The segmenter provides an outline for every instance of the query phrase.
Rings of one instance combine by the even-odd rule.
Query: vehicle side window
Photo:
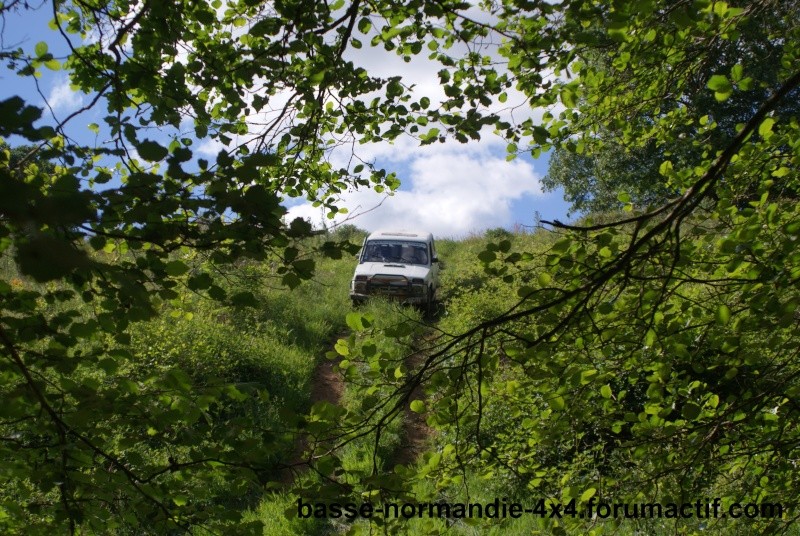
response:
[[[365,238],[362,243],[361,250],[360,248],[359,255],[359,263],[363,263],[366,262],[367,248],[367,239]]]

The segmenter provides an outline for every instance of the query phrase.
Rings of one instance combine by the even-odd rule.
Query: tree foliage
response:
[[[457,482],[466,459],[487,478],[500,478],[523,497],[542,494],[564,503],[596,496],[605,501],[682,500],[717,494],[727,500],[791,502],[799,474],[794,470],[799,417],[794,400],[797,391],[798,259],[795,249],[800,214],[794,199],[798,184],[798,28],[796,3],[747,3],[739,7],[721,2],[663,3],[569,2],[556,6],[537,5],[539,18],[526,7],[505,5],[503,31],[520,38],[500,50],[532,104],[564,106],[562,114],[546,114],[541,125],[528,121],[506,133],[516,143],[530,141],[534,150],[555,147],[565,177],[580,177],[574,192],[607,204],[612,191],[621,215],[586,219],[577,227],[550,221],[557,237],[546,248],[522,249],[507,239],[491,243],[478,255],[492,284],[479,298],[462,297],[460,309],[473,311],[439,337],[411,381],[429,385],[428,422],[445,431],[450,441],[425,469],[439,474],[443,487]],[[781,530],[794,519],[791,513],[780,520],[764,521],[761,529]],[[398,385],[396,400],[408,401],[410,390]],[[734,55],[744,40],[761,44]],[[544,80],[548,67],[563,78]],[[591,183],[599,165],[609,172]]]
[[[703,155],[694,152],[708,146],[721,151],[732,141],[741,125],[747,122],[770,93],[781,81],[778,77],[784,61],[780,36],[793,30],[799,7],[793,2],[773,2],[747,6],[747,16],[739,19],[729,33],[690,37],[676,57],[669,60],[676,72],[664,82],[679,81],[674,87],[651,88],[656,92],[642,97],[655,101],[639,105],[633,103],[616,117],[593,131],[605,143],[605,150],[585,151],[582,143],[569,143],[554,150],[549,171],[543,182],[547,189],[563,188],[573,210],[584,212],[614,210],[624,207],[618,196],[624,194],[640,208],[655,206],[668,200],[681,192],[659,170],[660,163],[668,159],[675,165],[690,166]],[[608,53],[617,47],[618,38],[604,30],[604,26],[588,25],[585,31],[591,35],[583,44],[580,61],[594,79],[598,74],[610,84],[605,90],[611,91],[633,75],[628,52]],[[622,121],[632,120],[648,123],[671,111],[683,117],[694,117],[694,122],[680,120],[673,123],[672,134],[679,140],[695,137],[705,137],[708,143],[695,147],[688,143],[660,143],[648,136],[646,127],[640,140],[620,139]],[[652,19],[648,30],[648,44],[663,41],[677,19],[693,16],[678,6]],[[774,106],[775,116],[796,116],[798,112],[797,90]],[[713,129],[698,128],[702,116],[715,123]],[[727,8],[716,8],[718,13],[725,13]],[[664,42],[667,55],[671,46]]]
[[[158,314],[183,288],[240,307],[255,303],[248,291],[230,295],[219,274],[247,259],[274,262],[276,279],[290,288],[312,275],[314,263],[296,242],[313,232],[304,221],[284,222],[286,197],[306,196],[335,216],[337,194],[348,188],[395,189],[396,176],[357,156],[357,145],[413,136],[422,144],[477,139],[492,129],[509,140],[509,150],[579,156],[582,195],[606,200],[609,188],[628,213],[618,221],[556,227],[563,235],[546,252],[519,251],[506,239],[480,253],[487,275],[502,281],[498,312],[433,341],[421,365],[411,372],[390,364],[372,339],[354,336],[336,346],[353,364],[347,374],[368,378],[360,411],[325,410],[314,417],[313,431],[342,443],[378,431],[409,406],[455,437],[421,474],[445,467],[442,479],[454,481],[453,463],[478,458],[527,487],[564,497],[684,495],[714,487],[733,497],[786,497],[796,488],[797,397],[798,208],[791,200],[797,190],[800,31],[795,1],[719,2],[510,1],[475,5],[456,1],[362,2],[119,2],[54,2],[52,27],[71,51],[62,63],[40,42],[32,51],[3,50],[0,59],[24,77],[63,66],[89,104],[59,123],[42,121],[42,110],[17,95],[0,102],[0,138],[23,139],[36,148],[19,159],[0,151],[0,251],[32,285],[1,280],[2,459],[9,497],[3,504],[7,531],[60,529],[105,531],[111,524],[169,529],[223,525],[230,510],[210,499],[200,508],[195,501],[213,478],[227,479],[238,490],[263,479],[274,440],[269,430],[248,431],[248,419],[226,427],[225,401],[259,396],[221,383],[199,388],[178,368],[131,379],[130,328]],[[424,54],[437,66],[442,102],[418,94],[399,77],[377,78],[360,64],[359,48],[411,58]],[[82,112],[103,108],[103,143],[83,144],[70,128]],[[541,119],[506,120],[499,110],[514,89],[525,94],[527,106],[547,110]],[[148,457],[152,430],[168,430],[173,455]],[[405,338],[412,328],[401,325],[372,336],[370,324],[353,316],[351,327],[365,336]],[[331,443],[320,443],[319,473],[339,475]],[[401,485],[402,470],[393,479],[364,476],[369,494]],[[485,434],[489,407],[522,423],[496,420],[493,435]],[[420,382],[439,395],[426,405],[411,399]],[[195,154],[203,141],[221,147],[213,162]],[[495,394],[507,374],[515,378],[501,404]],[[330,242],[318,248],[335,257],[344,246]],[[632,463],[640,470],[634,483],[621,478]],[[342,150],[350,155],[346,167],[333,164]],[[0,5],[4,17],[25,5]],[[606,180],[622,167],[626,170],[619,182]]]
[[[552,190],[558,188],[563,188],[565,199],[571,202],[571,210],[583,213],[621,210],[625,205],[620,199],[621,194],[640,207],[654,206],[676,194],[676,190],[670,191],[663,178],[657,170],[663,155],[659,155],[654,144],[636,149],[627,149],[609,140],[607,148],[598,154],[590,156],[566,149],[555,149],[551,156],[548,171],[542,182],[545,187]]]

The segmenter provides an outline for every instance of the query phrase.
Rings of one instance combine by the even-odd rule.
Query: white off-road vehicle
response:
[[[350,286],[350,296],[354,304],[359,304],[371,296],[383,296],[399,300],[403,303],[414,304],[424,307],[430,311],[435,302],[438,289],[440,264],[436,253],[433,235],[428,232],[400,231],[378,231],[369,235],[365,240],[358,256],[359,260]]]

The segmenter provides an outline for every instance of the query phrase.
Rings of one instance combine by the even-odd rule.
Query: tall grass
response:
[[[360,478],[372,474],[374,467],[378,468],[378,477],[391,473],[402,446],[402,432],[404,415],[402,411],[382,429],[379,443],[375,445],[373,436],[364,436],[348,442],[336,453],[345,472],[345,479],[342,483],[353,487],[353,491],[347,496],[338,497],[336,501],[360,503],[363,499],[360,493],[368,491],[359,487]],[[286,488],[267,495],[249,515],[249,519],[259,519],[264,525],[264,534],[299,534],[316,535],[341,533],[359,527],[368,531],[369,523],[364,520],[347,521],[340,519],[301,519],[297,517],[297,500],[301,498],[305,502],[318,502],[320,498],[299,496]],[[374,322],[373,327],[377,332],[393,324],[408,321],[414,322],[423,329],[421,314],[418,310],[375,298],[360,308],[358,312],[370,316]],[[414,334],[402,340],[386,339],[379,342],[380,348],[399,364],[412,352],[412,342]],[[360,399],[356,397],[355,392],[345,383],[340,405],[348,411],[358,414],[363,411]],[[319,477],[309,472],[303,477],[319,482]]]
[[[230,423],[239,416],[247,417],[258,429],[275,431],[276,445],[271,460],[260,460],[276,467],[292,455],[295,441],[286,414],[305,414],[310,406],[310,388],[313,371],[328,349],[329,341],[344,328],[345,313],[350,309],[348,284],[353,268],[352,259],[334,260],[316,257],[316,276],[292,291],[280,286],[270,264],[242,263],[235,273],[223,274],[229,296],[246,290],[256,296],[257,307],[225,306],[185,287],[177,286],[178,298],[158,302],[159,315],[149,320],[132,323],[123,334],[99,334],[91,340],[80,341],[79,348],[99,350],[121,346],[114,340],[122,335],[130,338],[124,362],[116,374],[127,381],[146,383],[147,378],[180,370],[190,378],[192,387],[198,389],[227,383],[258,390],[260,397],[247,396],[243,400],[225,399],[209,410],[207,417],[197,420],[197,425],[208,431],[212,426],[207,418]],[[188,450],[169,444],[170,431],[152,430],[153,436],[147,441],[125,448],[127,456],[136,456],[168,464],[170,456],[186,455]],[[256,505],[260,494],[258,488],[232,490],[223,478],[208,483],[207,498],[192,498],[198,503],[207,500],[224,503],[238,510]],[[43,290],[61,287],[60,283],[38,284],[19,274],[12,256],[0,255],[0,277],[17,289]],[[81,317],[91,319],[95,313],[92,303],[84,303],[77,296],[71,303],[42,303],[37,306],[44,318],[56,315],[59,308],[76,308]],[[98,373],[79,368],[73,375]],[[0,491],[0,500],[5,499],[10,487]],[[119,440],[125,442],[125,430],[121,430]],[[270,474],[260,474],[261,478],[271,479]]]

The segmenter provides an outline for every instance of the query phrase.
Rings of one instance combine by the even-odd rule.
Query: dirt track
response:
[[[397,464],[408,465],[413,463],[425,450],[427,440],[433,430],[427,426],[424,414],[416,413],[406,406],[403,417],[403,440],[400,447],[394,456],[393,465]],[[316,366],[311,379],[310,390],[310,401],[312,405],[322,400],[337,405],[343,396],[345,384],[341,374],[337,370],[339,359],[332,360],[323,359]],[[303,470],[306,461],[303,457],[308,445],[308,436],[299,434],[296,439],[292,457],[288,467],[282,471],[280,481],[287,484],[293,480],[296,473]],[[424,354],[420,352],[413,352],[406,360],[406,365],[410,371],[417,367],[424,358]],[[425,396],[421,386],[417,386],[412,393],[410,400],[424,400]],[[332,350],[337,340],[348,335],[340,332],[330,342],[328,349]]]

